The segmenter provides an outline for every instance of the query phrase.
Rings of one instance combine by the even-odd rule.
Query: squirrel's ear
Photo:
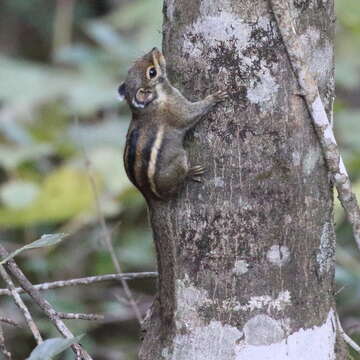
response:
[[[125,83],[122,83],[118,88],[118,99],[121,101],[123,101],[125,97],[126,87],[125,88]]]

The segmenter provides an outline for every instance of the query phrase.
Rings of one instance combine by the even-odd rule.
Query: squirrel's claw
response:
[[[220,90],[216,92],[212,95],[217,102],[223,101],[229,97],[229,96],[228,92],[223,90]]]

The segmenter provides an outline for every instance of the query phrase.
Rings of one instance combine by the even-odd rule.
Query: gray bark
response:
[[[333,205],[332,188],[317,137],[312,126],[307,108],[301,95],[274,18],[266,0],[233,0],[213,1],[164,0],[164,50],[171,82],[191,99],[196,100],[220,88],[229,90],[230,100],[218,106],[189,134],[186,144],[192,164],[203,164],[208,168],[202,184],[188,183],[176,199],[164,203],[158,202],[150,204],[150,215],[158,257],[159,293],[145,326],[145,336],[139,357],[143,360],[248,360],[252,359],[284,360],[315,359],[320,360],[345,359],[345,352],[336,330],[334,291],[334,264],[335,242],[332,213]],[[334,91],[333,70],[333,0],[289,0],[294,26],[305,51],[310,69],[319,86],[320,94],[330,116]]]

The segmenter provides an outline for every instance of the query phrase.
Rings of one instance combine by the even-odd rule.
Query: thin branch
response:
[[[82,143],[82,149],[85,161],[85,164],[88,175],[94,196],[96,210],[100,225],[103,233],[103,237],[106,246],[109,252],[116,271],[119,274],[123,273],[121,267],[113,246],[110,232],[106,224],[106,220],[101,208],[100,198],[98,192],[95,178],[92,172],[90,159],[89,159],[85,148]],[[142,316],[140,311],[129,287],[126,280],[124,278],[120,278],[120,281],[124,290],[127,299],[134,312],[140,326],[142,322]],[[78,125],[78,119],[76,119],[76,124]]]
[[[7,350],[5,342],[5,338],[3,332],[3,330],[1,324],[0,325],[0,352],[4,357],[7,360],[11,360],[12,358],[12,357],[11,353]]]
[[[347,287],[345,285],[341,287],[334,293],[334,297],[336,297]]]
[[[23,273],[16,263],[12,258],[4,266],[9,273],[15,278],[16,278],[20,285],[24,290],[43,311],[58,330],[65,338],[73,338],[74,336],[70,330],[67,327],[47,300],[42,297],[40,291],[35,288]],[[91,356],[78,344],[73,344],[72,348],[74,352],[79,359],[92,360]],[[3,258],[9,255],[7,251],[0,243],[0,256]],[[14,294],[18,295],[15,290]]]
[[[6,324],[11,325],[16,327],[20,325],[19,324],[13,320],[9,318],[0,316],[0,322],[2,322]]]
[[[360,346],[349,337],[345,332],[342,327],[338,314],[336,314],[336,319],[338,327],[338,330],[341,335],[346,343],[351,347],[357,352],[360,353]]]
[[[130,273],[114,274],[110,274],[95,276],[80,278],[65,280],[61,280],[52,282],[40,283],[42,284],[33,285],[37,290],[41,291],[45,291],[51,289],[61,288],[70,286],[87,285],[91,284],[105,281],[118,280],[122,279],[129,280],[149,278],[157,278],[157,272],[140,272],[138,273]],[[0,295],[11,295],[11,292],[7,289],[0,289]],[[25,291],[19,287],[15,289],[18,293],[22,293]]]
[[[14,299],[15,303],[22,313],[23,314],[27,324],[29,327],[35,339],[37,344],[39,344],[43,342],[43,340],[39,330],[32,318],[32,317],[27,307],[16,290],[14,283],[5,269],[3,265],[0,265],[0,274],[1,276],[4,280],[8,287],[9,291]]]
[[[280,0],[269,0],[274,14],[293,69],[298,81],[315,129],[321,145],[327,165],[337,190],[340,201],[347,215],[348,220],[352,226],[355,240],[360,250],[360,209],[355,195],[352,191],[351,183],[346,169],[338,148],[331,125],[322,102],[317,85],[310,72],[299,40],[291,20],[288,1]]]
[[[62,319],[66,319],[85,320],[91,321],[94,320],[102,320],[104,319],[104,315],[98,314],[91,314],[75,313],[71,313],[57,312],[57,315]]]

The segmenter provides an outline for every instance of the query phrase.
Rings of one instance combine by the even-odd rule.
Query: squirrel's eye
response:
[[[148,79],[152,79],[156,77],[157,76],[157,72],[154,66],[149,66],[151,67],[148,67],[147,71],[147,75],[146,73]]]

